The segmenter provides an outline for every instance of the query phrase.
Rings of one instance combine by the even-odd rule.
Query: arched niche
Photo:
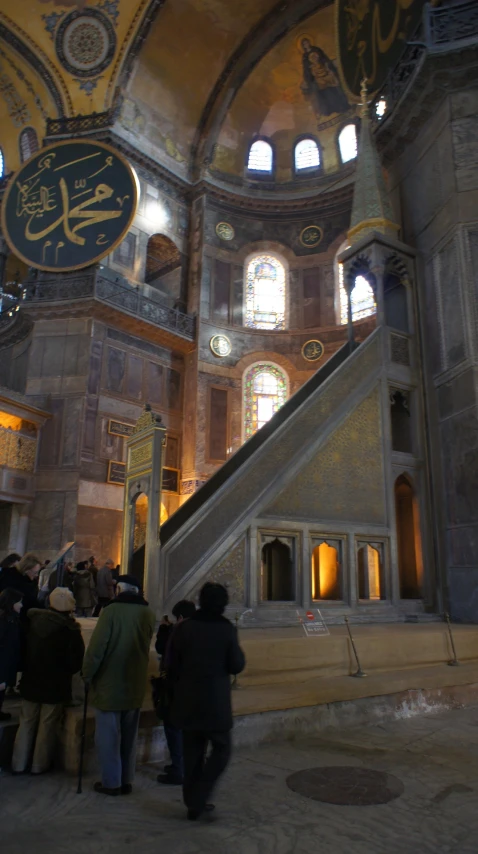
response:
[[[295,600],[294,544],[292,538],[272,537],[262,546],[261,554],[262,601],[289,602]]]
[[[417,599],[422,598],[423,582],[423,571],[418,503],[412,479],[407,474],[402,474],[396,479],[394,488],[397,538],[400,599]]]
[[[167,236],[161,233],[156,233],[150,237],[147,244],[145,274],[145,283],[158,292],[168,301],[175,303],[181,299],[182,259],[181,254],[173,241]]]
[[[342,600],[342,579],[340,555],[340,543],[336,541],[327,541],[319,542],[313,549],[312,554],[312,601],[329,600]]]
[[[378,543],[366,542],[368,543],[359,543],[357,554],[357,564],[359,600],[366,601],[378,601],[386,598],[384,574],[383,549],[382,544]]]

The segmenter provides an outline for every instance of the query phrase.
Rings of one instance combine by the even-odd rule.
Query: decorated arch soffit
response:
[[[132,45],[152,7],[159,8],[162,0],[47,0],[31,0],[27,3],[16,0],[3,0],[0,13],[0,74],[8,74],[18,91],[18,99],[25,101],[32,116],[30,124],[37,132],[40,140],[45,134],[46,118],[103,112],[111,107],[124,64]],[[9,170],[18,168],[16,123],[8,121],[9,133],[1,136]]]

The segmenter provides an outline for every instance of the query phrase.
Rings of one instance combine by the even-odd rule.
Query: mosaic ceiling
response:
[[[19,166],[18,139],[22,127],[33,127],[41,141],[45,134],[47,117],[84,115],[109,110],[121,94],[122,107],[116,130],[128,140],[181,177],[197,179],[206,167],[219,174],[242,175],[248,139],[256,133],[272,136],[278,148],[278,180],[287,180],[290,170],[290,148],[294,137],[302,133],[316,133],[332,169],[335,155],[328,139],[337,123],[354,112],[353,95],[339,81],[332,98],[323,98],[316,83],[319,72],[338,79],[336,26],[333,0],[199,0],[2,0],[0,15],[0,140],[9,172]],[[360,0],[360,11],[373,22],[385,0]],[[386,5],[399,7],[421,5],[420,0],[386,0]],[[396,38],[404,36],[401,17]]]

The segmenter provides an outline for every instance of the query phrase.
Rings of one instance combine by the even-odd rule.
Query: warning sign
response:
[[[305,632],[306,636],[311,637],[324,636],[329,635],[329,631],[324,619],[319,609],[310,609],[306,611],[297,610],[298,618]]]

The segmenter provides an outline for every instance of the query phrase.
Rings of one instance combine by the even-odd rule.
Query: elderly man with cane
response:
[[[102,610],[88,647],[83,664],[82,675],[88,688],[91,701],[96,710],[96,722],[95,741],[101,769],[102,780],[94,785],[95,792],[111,796],[131,794],[134,776],[137,738],[140,712],[146,688],[150,644],[155,624],[155,617],[141,593],[138,581],[132,575],[121,575],[116,588],[116,598]]]

